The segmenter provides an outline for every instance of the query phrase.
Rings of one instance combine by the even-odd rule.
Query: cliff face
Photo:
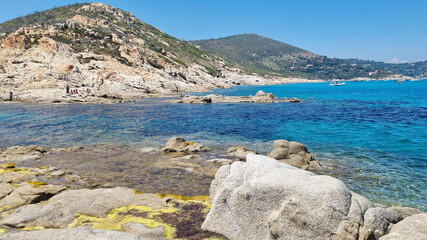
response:
[[[53,101],[70,102],[97,102],[107,98],[118,99],[179,92],[196,91],[204,91],[211,88],[225,88],[235,84],[264,84],[269,83],[256,77],[239,75],[237,69],[228,68],[220,58],[202,51],[190,44],[181,41],[141,21],[128,12],[100,3],[80,4],[53,9],[0,24],[0,47],[0,97],[9,98],[9,91],[13,92],[13,100],[33,102],[49,102]],[[72,94],[66,94],[66,85],[70,88]],[[16,30],[5,34],[5,30]]]

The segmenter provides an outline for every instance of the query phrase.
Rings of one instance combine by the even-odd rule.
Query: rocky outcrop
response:
[[[247,155],[250,154],[257,154],[256,152],[249,150],[245,147],[231,147],[226,151],[226,155],[237,158],[240,160],[246,160]]]
[[[231,165],[222,166],[218,171],[214,180],[211,185],[212,208],[202,226],[203,229],[219,233],[230,239],[351,239],[377,239],[383,234],[387,234],[389,227],[400,219],[400,215],[389,209],[375,207],[375,205],[363,197],[348,190],[340,180],[327,176],[316,175],[265,156],[249,154],[245,162],[235,162]],[[286,142],[277,142],[276,145],[283,146]],[[369,229],[369,235],[364,235],[365,229]],[[304,149],[299,144],[298,149]]]
[[[177,103],[196,104],[219,103],[266,103],[289,102],[300,102],[300,100],[296,98],[290,98],[292,99],[285,98],[281,99],[276,97],[273,93],[266,93],[259,89],[255,96],[249,95],[251,96],[230,96],[210,94],[205,96],[200,96],[186,95],[182,96],[177,100],[171,100],[168,102]]]
[[[305,169],[311,169],[315,168],[319,166],[319,162],[315,160],[312,154],[307,150],[306,146],[300,143],[291,141],[290,143],[286,140],[274,140],[274,148],[268,155],[268,156],[281,161],[289,164],[293,166]]]
[[[17,163],[22,161],[31,160],[35,160],[39,159],[48,153],[46,148],[45,148],[38,146],[15,146],[11,147],[5,148],[0,148],[0,162],[8,162]]]
[[[84,180],[68,171],[61,170],[53,167],[25,168],[16,167],[15,164],[8,163],[6,164],[0,164],[0,211],[11,210],[27,204],[36,203],[47,200],[53,196],[63,191],[69,187],[72,187],[77,185],[81,187],[90,187],[91,185],[84,181]],[[64,185],[50,184],[59,182]]]
[[[16,228],[31,227],[56,228],[65,228],[74,221],[76,213],[96,217],[105,217],[114,209],[125,206],[132,205],[139,205],[148,206],[153,209],[159,209],[167,207],[165,200],[154,194],[136,194],[134,190],[126,188],[115,188],[113,189],[99,189],[91,190],[87,189],[75,190],[70,190],[56,195],[47,201],[40,204],[34,204],[23,206],[10,215],[3,219],[0,223],[4,225]]]
[[[211,232],[201,231],[199,227],[204,219],[210,206],[208,202],[209,198],[205,196],[187,197],[176,195],[146,194],[132,189],[119,187],[110,189],[90,189],[68,190],[60,193],[45,201],[22,206],[14,211],[3,211],[0,220],[0,239],[40,239],[44,236],[54,239],[170,239],[176,238],[183,239],[201,239],[220,236]],[[85,230],[85,227],[91,227],[97,230]]]
[[[165,147],[162,148],[163,151],[168,152],[198,152],[209,151],[209,148],[198,143],[187,141],[182,138],[178,137],[171,137],[173,138],[169,139],[165,146]]]
[[[7,209],[11,209],[27,204],[32,203],[36,203],[48,199],[54,195],[66,189],[66,188],[62,186],[46,184],[45,182],[31,181],[27,181],[18,186],[14,191],[10,192],[7,196],[0,200],[0,210]]]
[[[422,213],[420,214],[416,214],[408,217],[401,221],[396,224],[391,228],[390,233],[380,238],[380,240],[403,240],[407,239],[416,240],[427,240],[427,213]]]
[[[56,239],[79,240],[84,239],[103,240],[107,239],[112,240],[147,240],[153,238],[145,238],[134,235],[121,232],[106,230],[95,229],[86,227],[81,228],[59,229],[48,229],[35,231],[31,231],[7,232],[0,235],[0,240],[16,239],[25,240],[37,240]]]

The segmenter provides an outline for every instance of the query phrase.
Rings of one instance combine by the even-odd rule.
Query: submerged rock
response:
[[[195,104],[207,104],[212,103],[212,99],[208,97],[201,97],[197,96],[185,95],[186,96],[182,96],[181,99],[176,101],[176,103],[180,103]]]
[[[295,103],[299,103],[302,101],[300,99],[293,97],[295,98],[288,98],[284,101],[286,102]]]
[[[164,148],[162,148],[163,151],[168,152],[201,152],[208,151],[211,150],[207,147],[198,143],[191,142],[187,141],[182,138],[178,137],[172,137],[166,144]]]
[[[286,164],[265,156],[248,154],[246,162],[235,162],[231,165],[222,166],[218,171],[214,180],[211,185],[211,192],[212,208],[202,226],[203,229],[219,233],[231,239],[359,239],[359,230],[364,224],[365,212],[370,216],[377,216],[369,213],[378,210],[368,210],[374,208],[373,204],[363,197],[348,190],[340,180],[327,176],[321,176]],[[384,226],[368,219],[367,223],[376,231],[384,230]],[[385,220],[392,222],[398,219],[394,216],[390,218],[386,215]],[[277,145],[286,146],[286,142],[277,142]],[[397,213],[385,210],[392,215]]]
[[[286,140],[274,140],[274,149],[267,155],[273,158],[284,162],[289,164],[293,166],[305,169],[311,169],[319,166],[319,162],[314,160],[314,158],[307,149],[305,145],[297,142],[289,142]]]

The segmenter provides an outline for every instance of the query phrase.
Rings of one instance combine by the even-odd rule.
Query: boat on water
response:
[[[341,86],[345,85],[345,82],[343,82],[333,81],[335,80],[331,81],[329,85],[332,86]]]

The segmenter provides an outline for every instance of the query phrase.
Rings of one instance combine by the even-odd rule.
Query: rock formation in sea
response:
[[[308,150],[305,145],[294,141],[289,142],[286,140],[274,140],[274,149],[267,155],[277,160],[279,160],[289,164],[293,166],[305,169],[311,169],[315,168],[319,166],[319,162],[315,160],[312,154]]]
[[[266,93],[260,89],[255,96],[228,96],[211,94],[204,96],[200,96],[186,95],[180,96],[180,99],[174,100],[170,100],[169,102],[175,103],[198,104],[223,103],[269,103],[288,102],[297,103],[302,101],[297,98],[277,98],[274,94],[270,93]]]
[[[187,141],[184,139],[180,137],[171,137],[173,138],[169,139],[165,146],[165,147],[162,148],[163,151],[168,152],[200,152],[207,151],[211,150],[209,148],[198,143]]]

